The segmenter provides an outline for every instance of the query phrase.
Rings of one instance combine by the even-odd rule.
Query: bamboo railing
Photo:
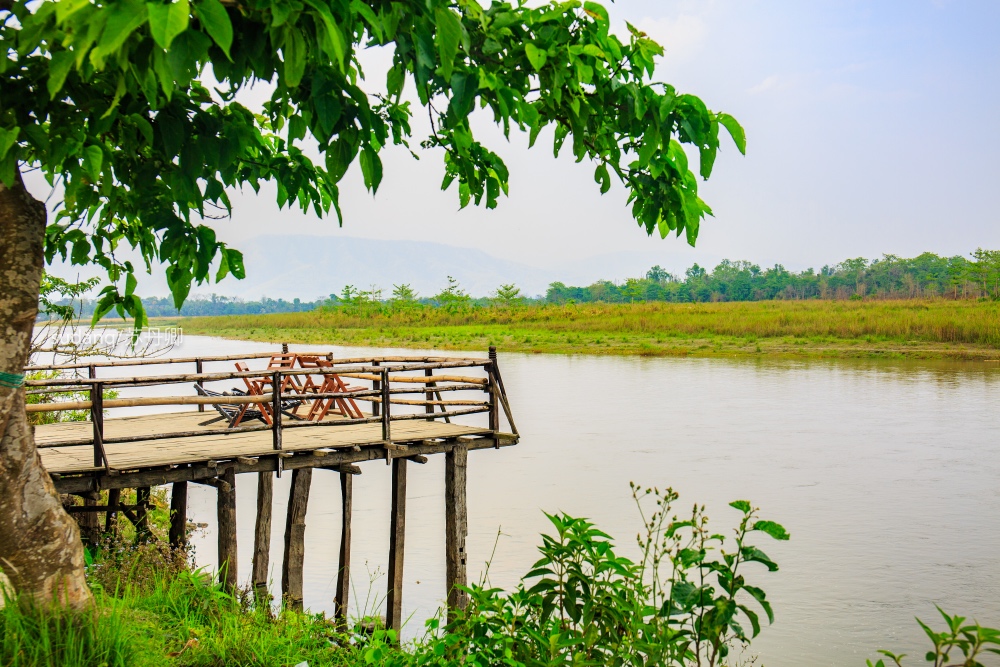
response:
[[[87,392],[90,399],[35,403],[25,406],[28,413],[86,410],[90,413],[92,436],[45,443],[39,447],[93,446],[95,468],[111,469],[104,445],[109,444],[265,431],[271,431],[273,449],[282,450],[282,432],[288,428],[317,428],[381,422],[383,442],[391,443],[391,422],[417,419],[450,421],[452,417],[488,413],[490,431],[499,432],[500,412],[504,412],[513,433],[517,434],[497,363],[495,349],[491,347],[488,359],[391,356],[335,359],[332,353],[325,355],[305,353],[309,356],[324,356],[333,365],[321,368],[295,368],[218,372],[204,372],[205,363],[248,361],[270,358],[274,353],[198,357],[142,359],[26,367],[25,371],[87,371],[87,378],[79,375],[24,381],[28,395],[56,395],[71,392]],[[104,432],[104,412],[111,409],[162,406],[196,406],[203,412],[206,405],[251,405],[268,404],[272,423],[108,438]],[[205,384],[244,379],[267,379],[272,389],[260,395],[191,396],[187,395],[105,398],[105,390],[193,383],[204,389]],[[282,402],[294,399],[309,401],[340,398],[371,403],[371,416],[320,421],[286,420],[282,411]],[[371,389],[327,393],[280,391],[288,377],[320,376],[328,374],[370,382]],[[98,369],[163,365],[168,364],[195,364],[195,373],[125,377],[97,377]],[[444,398],[445,393],[452,397],[457,392],[486,393],[485,399]],[[424,412],[393,413],[393,405],[425,408]],[[485,377],[456,374],[461,369],[487,372]]]

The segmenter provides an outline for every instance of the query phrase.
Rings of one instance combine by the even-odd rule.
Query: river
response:
[[[491,583],[510,588],[535,560],[539,534],[549,528],[543,510],[588,517],[616,538],[622,552],[631,555],[640,525],[628,484],[672,486],[681,493],[681,506],[704,502],[716,528],[727,531],[739,517],[727,502],[747,498],[790,531],[792,540],[780,543],[761,536],[758,544],[781,566],[778,573],[747,569],[749,582],[765,588],[776,612],[775,625],[765,628],[750,651],[767,667],[863,665],[880,647],[904,652],[918,665],[928,645],[913,616],[941,625],[933,604],[997,627],[1000,615],[1000,364],[947,362],[731,360],[500,354],[500,364],[522,440],[519,446],[469,454],[469,574],[477,579],[488,560]],[[403,601],[409,636],[421,632],[423,620],[444,602],[443,457],[431,457],[427,465],[410,467]],[[355,481],[352,613],[367,609],[378,613],[384,594],[388,545],[389,467],[368,463]],[[339,542],[339,490],[335,473],[318,471],[313,483],[306,528],[305,605],[315,611],[332,611]],[[215,566],[214,490],[195,484],[191,490],[191,520],[209,524],[193,539],[198,563]],[[239,573],[249,577],[255,505],[255,476],[238,478]],[[188,336],[170,354],[178,356],[226,354],[275,349],[274,345]],[[277,481],[271,564],[278,584],[288,475]],[[389,351],[338,347],[292,346],[351,356]]]

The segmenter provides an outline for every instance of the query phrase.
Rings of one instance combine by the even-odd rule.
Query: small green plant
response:
[[[638,562],[617,554],[611,538],[587,520],[563,514],[547,515],[556,531],[542,537],[541,556],[514,591],[508,594],[483,582],[467,588],[469,604],[466,610],[446,625],[439,617],[428,621],[428,637],[414,646],[411,654],[397,654],[392,657],[412,665],[457,665],[470,663],[493,665],[638,665],[722,666],[734,645],[747,645],[760,631],[760,614],[773,621],[772,610],[762,589],[747,583],[748,566],[755,564],[773,572],[778,566],[749,540],[754,533],[785,541],[790,536],[780,524],[758,519],[757,510],[744,500],[730,504],[743,515],[731,539],[710,531],[704,507],[696,506],[683,518],[672,510],[678,493],[633,487],[633,494],[643,515],[644,531],[637,537],[642,556]],[[366,661],[386,656],[375,643],[367,648]]]
[[[930,639],[934,649],[925,653],[925,659],[935,667],[985,667],[981,660],[984,654],[1000,655],[1000,630],[981,626],[977,622],[967,623],[965,617],[948,614],[939,607],[939,612],[945,621],[946,629],[939,632],[932,629],[918,618],[917,622]],[[906,654],[895,654],[886,650],[877,651],[891,660],[890,664],[901,667]],[[873,663],[870,659],[866,661],[868,667],[886,667],[885,659],[880,659]],[[961,659],[952,663],[952,654],[961,653]]]

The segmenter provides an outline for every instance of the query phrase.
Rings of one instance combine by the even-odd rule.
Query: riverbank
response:
[[[306,313],[163,319],[159,322],[180,325],[186,333],[235,339],[310,344],[455,350],[482,350],[493,344],[509,352],[613,355],[727,357],[957,359],[962,360],[1000,360],[1000,304],[992,302],[935,300],[909,300],[901,301],[781,301],[699,304],[671,304],[667,303],[554,305],[450,310],[430,307],[329,308]]]

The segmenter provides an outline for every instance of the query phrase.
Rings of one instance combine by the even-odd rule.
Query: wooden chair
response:
[[[261,396],[265,395],[263,388],[265,384],[261,379],[244,377],[243,380],[247,389],[246,395],[257,396]],[[260,419],[269,425],[273,423],[272,416],[272,406],[268,403],[264,402],[257,405],[260,412]],[[239,413],[230,425],[230,427],[234,427],[238,425],[245,416],[251,404],[244,404]],[[242,372],[246,372],[250,370],[244,362],[236,362],[235,366],[237,371]]]
[[[353,398],[347,397],[321,398],[312,401],[306,418],[313,421],[322,421],[330,412],[352,419],[363,419],[363,414]],[[336,373],[323,371],[320,382],[315,382],[310,374],[302,388],[302,393],[345,393],[364,391],[364,387],[347,385]],[[300,367],[322,371],[333,368],[333,362],[314,356],[299,356],[298,360]]]
[[[227,421],[230,428],[237,426],[242,419],[259,419],[263,421],[262,413],[258,408],[245,404],[229,403],[216,403],[211,406]],[[197,393],[202,396],[219,398],[237,395],[245,395],[244,392],[226,393],[221,393],[208,390],[196,383],[194,386]]]

